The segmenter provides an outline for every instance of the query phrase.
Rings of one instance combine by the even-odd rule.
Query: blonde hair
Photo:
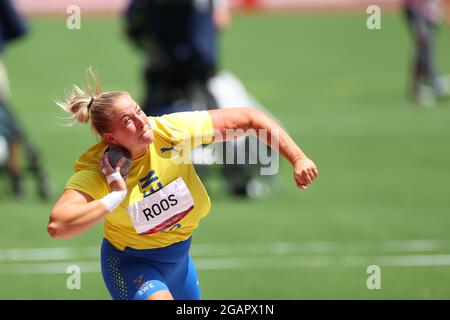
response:
[[[95,73],[90,66],[85,73],[85,80],[87,89],[87,93],[76,85],[73,85],[72,91],[64,101],[55,100],[55,103],[66,112],[70,114],[69,118],[73,120],[72,122],[87,123],[91,120],[92,129],[101,136],[103,133],[108,131],[110,122],[114,115],[112,111],[115,107],[115,103],[121,96],[129,94],[126,91],[120,91],[102,92],[101,84],[96,73]],[[91,80],[93,81],[95,88],[95,94],[91,84]]]

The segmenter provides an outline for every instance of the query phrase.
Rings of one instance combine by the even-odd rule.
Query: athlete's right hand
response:
[[[106,178],[110,180],[109,185],[112,191],[120,191],[122,190],[127,191],[126,180],[127,177],[121,177],[120,172],[121,166],[125,163],[126,159],[124,157],[119,160],[115,168],[112,167],[108,159],[108,154],[106,151],[100,161],[100,167],[102,172]],[[112,179],[111,181],[111,177],[115,177]]]

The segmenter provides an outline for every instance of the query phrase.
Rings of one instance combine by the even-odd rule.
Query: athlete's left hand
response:
[[[295,161],[293,165],[294,169],[294,177],[297,187],[301,189],[306,189],[309,184],[316,178],[318,177],[318,171],[316,166],[312,160],[306,157],[300,158]]]

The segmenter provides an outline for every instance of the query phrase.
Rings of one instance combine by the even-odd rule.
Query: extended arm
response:
[[[298,187],[304,189],[318,176],[318,171],[313,161],[309,159],[282,127],[270,117],[260,110],[253,108],[231,108],[227,109],[217,109],[209,111],[215,132],[214,137],[215,142],[237,138],[237,135],[231,135],[230,132],[234,129],[241,129],[240,131],[254,130],[259,139],[274,149],[274,146],[278,146],[278,152],[291,163],[294,168],[294,178]],[[278,141],[271,141],[274,139]]]

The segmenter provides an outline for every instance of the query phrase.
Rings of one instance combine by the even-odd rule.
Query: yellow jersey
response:
[[[188,158],[191,150],[202,144],[210,144],[213,140],[213,127],[211,118],[207,111],[173,113],[159,117],[147,117],[154,133],[154,140],[148,147],[148,152],[140,158],[134,160],[126,182],[128,191],[126,197],[119,207],[104,218],[104,237],[118,249],[122,250],[126,247],[140,249],[165,247],[189,238],[198,226],[201,219],[207,215],[211,207],[210,199],[192,164]],[[145,235],[139,235],[135,230],[127,210],[129,205],[147,196],[156,192],[179,177],[183,179],[189,190],[194,201],[194,208],[182,219],[170,227],[157,233]],[[112,191],[99,167],[100,160],[108,145],[102,142],[91,147],[78,158],[75,164],[75,172],[68,181],[64,189],[73,189],[86,193],[94,199],[100,199]]]

